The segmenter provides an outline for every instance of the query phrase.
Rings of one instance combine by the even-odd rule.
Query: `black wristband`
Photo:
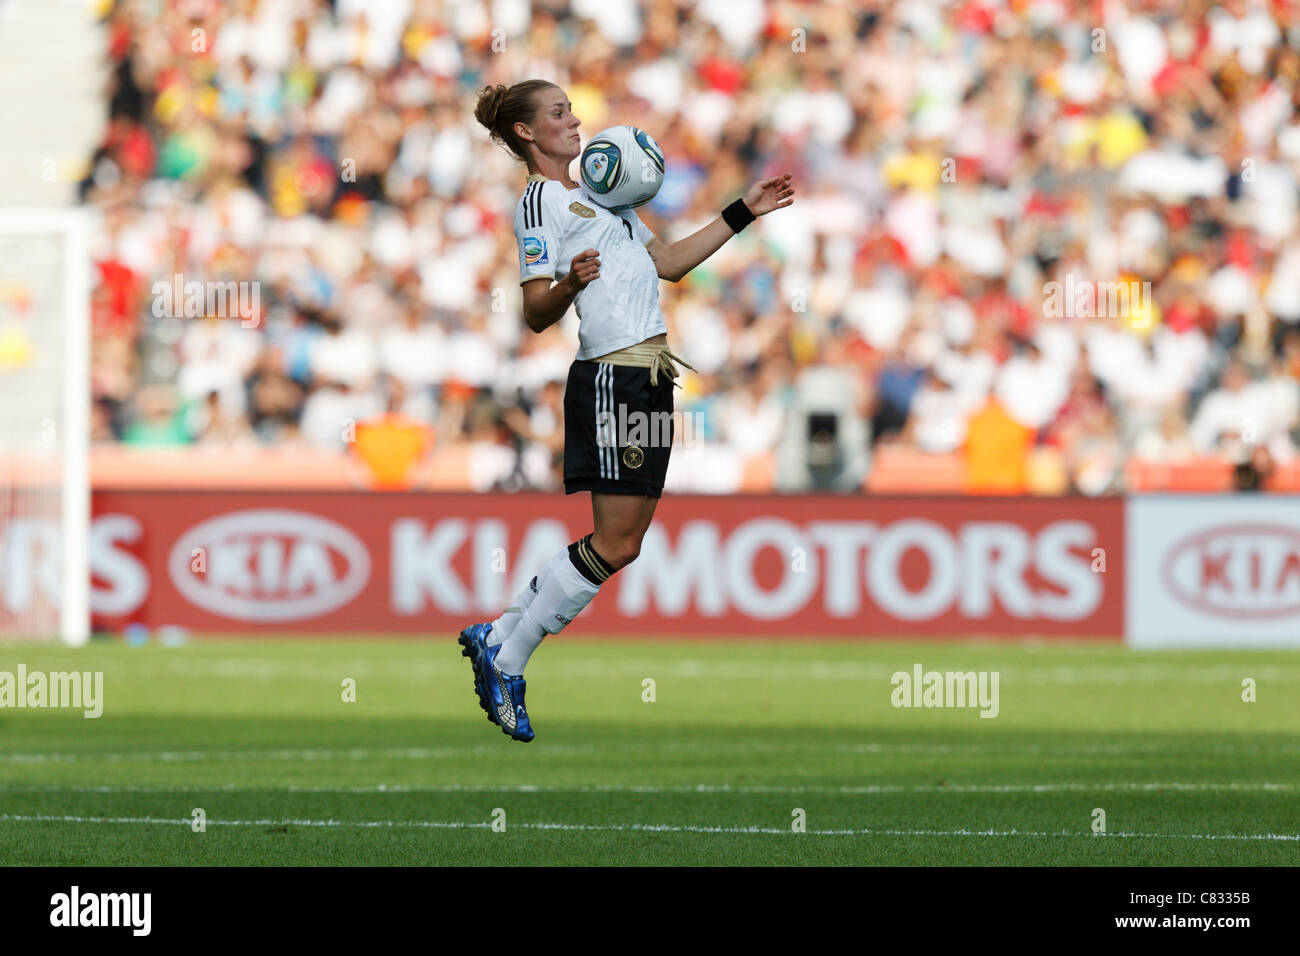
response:
[[[722,210],[722,216],[724,220],[734,233],[738,233],[746,226],[757,218],[749,209],[742,199],[738,199]]]

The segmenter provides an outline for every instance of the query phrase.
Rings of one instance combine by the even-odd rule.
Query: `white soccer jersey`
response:
[[[521,284],[545,276],[557,281],[568,275],[572,258],[589,247],[599,252],[600,276],[577,294],[574,304],[580,320],[578,359],[591,359],[640,342],[667,331],[660,306],[657,269],[646,247],[655,237],[633,210],[610,212],[589,199],[581,185],[572,190],[539,174],[532,174],[514,215],[514,228],[518,244]]]

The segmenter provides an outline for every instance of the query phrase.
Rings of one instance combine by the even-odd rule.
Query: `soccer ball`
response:
[[[657,193],[663,181],[665,165],[662,150],[648,133],[635,127],[623,125],[605,129],[590,140],[580,156],[580,175],[582,183],[594,201],[612,211],[636,208],[650,201]]]

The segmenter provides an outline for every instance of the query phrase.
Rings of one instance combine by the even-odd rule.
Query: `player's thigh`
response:
[[[594,527],[597,537],[607,540],[633,540],[639,543],[651,523],[659,498],[649,495],[624,494],[591,492]]]

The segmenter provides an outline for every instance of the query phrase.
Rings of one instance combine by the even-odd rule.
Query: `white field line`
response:
[[[1195,839],[1204,840],[1259,841],[1300,841],[1300,834],[1176,834],[1125,832],[1098,834],[1075,831],[884,829],[846,829],[807,830],[805,834],[822,836],[1047,837]],[[532,823],[509,823],[515,829],[585,832],[661,832],[674,833],[800,836],[785,828],[708,826],[634,823],[616,824],[575,824],[546,822]],[[459,829],[491,829],[491,821],[466,821],[379,820],[357,821],[285,819],[224,820],[208,818],[207,826],[362,828]],[[36,823],[53,822],[57,823],[191,826],[194,820],[145,817],[94,817],[34,814],[0,814],[0,822]]]
[[[816,660],[782,662],[682,659],[667,663],[661,660],[630,659],[613,662],[593,660],[556,662],[538,667],[548,678],[571,679],[663,678],[790,681],[795,680],[887,680],[900,669],[910,673],[913,662],[890,664],[875,662]],[[300,664],[243,657],[191,660],[148,661],[132,673],[164,671],[177,676],[261,680],[338,680],[341,676],[362,677],[381,676],[401,681],[418,682],[467,670],[459,660],[425,660],[379,663],[361,660],[324,665],[314,661]],[[1300,683],[1300,668],[1271,665],[1183,665],[1160,663],[1137,663],[1107,666],[1005,666],[998,669],[1003,681],[1037,685],[1151,683],[1156,682],[1239,683],[1244,675],[1276,683]],[[946,667],[942,669],[989,669],[972,663],[967,667]]]
[[[426,760],[489,755],[500,752],[500,747],[481,745],[476,747],[446,748],[408,748],[320,750],[181,751],[105,753],[0,753],[0,763],[56,763],[79,762],[133,763],[173,763],[220,761],[316,761],[394,759]],[[593,748],[556,745],[545,745],[533,751],[554,755],[591,753]]]
[[[518,793],[736,794],[879,795],[926,793],[1004,794],[1075,792],[1297,792],[1300,784],[1255,782],[1062,782],[1041,784],[999,784],[808,786],[702,784],[688,785],[634,785],[460,784],[430,785],[387,784],[340,786],[314,786],[278,785],[262,787],[231,784],[205,786],[183,785],[0,785],[0,793],[22,793],[170,794],[175,793],[403,794]]]
[[[749,754],[823,754],[940,756],[981,755],[1086,757],[1172,754],[1181,750],[1160,744],[1127,744],[1074,746],[903,744],[882,743],[826,744],[813,742],[795,744],[770,744],[750,742],[730,745],[709,745],[675,742],[656,744],[625,743],[603,747],[594,746],[541,745],[529,747],[528,754],[564,755],[627,754],[688,754],[741,756]],[[506,750],[504,741],[498,746],[423,748],[381,748],[181,751],[89,752],[0,752],[0,764],[71,763],[180,763],[199,762],[427,760],[490,756],[513,757],[517,749]],[[1196,748],[1197,755],[1286,754],[1300,753],[1300,745],[1262,746],[1244,743]]]
[[[899,670],[910,672],[914,662],[893,663],[827,660],[771,661],[715,661],[689,658],[670,661],[631,658],[615,661],[577,660],[535,664],[544,677],[562,679],[641,679],[645,677],[693,679],[791,681],[849,681],[888,680]],[[146,659],[125,664],[120,658],[102,663],[106,672],[133,676],[168,675],[183,677],[271,681],[282,679],[300,682],[323,680],[336,681],[342,677],[381,677],[401,682],[426,682],[433,678],[460,675],[469,669],[459,658],[380,662],[365,659],[341,660],[336,663],[270,661],[258,658],[206,658],[190,660],[183,659]],[[1004,666],[997,668],[1003,681],[1027,685],[1116,684],[1167,682],[1216,684],[1227,681],[1237,685],[1245,675],[1275,683],[1300,683],[1300,667],[1243,664],[1185,665],[1166,663],[1139,663],[1112,665]],[[989,665],[964,658],[968,666],[956,666],[947,661],[927,665],[927,669],[987,670]]]

